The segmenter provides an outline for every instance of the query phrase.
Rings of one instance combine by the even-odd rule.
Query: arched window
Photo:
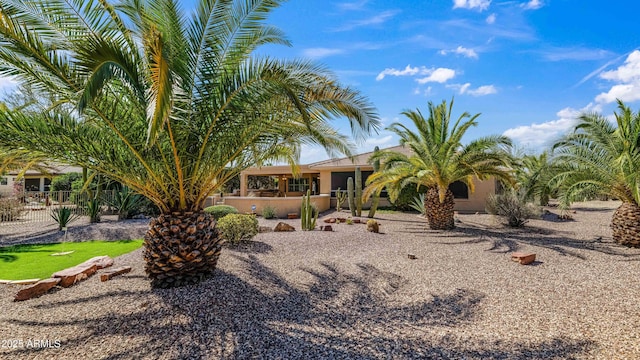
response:
[[[466,184],[460,181],[456,181],[449,185],[449,189],[453,194],[455,199],[468,199],[469,197],[469,193],[468,188]]]

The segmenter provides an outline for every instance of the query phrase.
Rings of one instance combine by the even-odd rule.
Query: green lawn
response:
[[[9,280],[18,280],[36,278],[48,278],[55,272],[77,265],[93,257],[105,255],[113,257],[127,253],[142,247],[143,240],[122,240],[120,241],[94,241],[82,242],[28,245],[19,245],[0,248],[0,279]],[[51,256],[53,253],[75,251],[71,254],[59,256]]]

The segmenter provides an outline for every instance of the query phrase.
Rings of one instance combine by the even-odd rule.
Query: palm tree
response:
[[[454,225],[454,196],[448,186],[457,181],[462,181],[472,192],[474,188],[473,178],[485,179],[491,176],[508,182],[512,181],[509,168],[511,156],[506,151],[511,144],[510,140],[503,136],[490,136],[477,139],[464,146],[461,141],[468,128],[477,125],[478,114],[472,116],[466,112],[460,115],[451,127],[453,99],[448,106],[445,100],[439,106],[429,102],[428,118],[424,117],[420,110],[402,112],[413,122],[416,132],[399,123],[394,123],[388,129],[400,136],[400,143],[411,150],[411,155],[390,151],[383,151],[374,156],[382,161],[382,170],[373,174],[367,180],[366,196],[379,192],[386,188],[392,201],[396,199],[401,190],[406,186],[424,186],[428,188],[425,198],[426,215],[431,229],[452,229]]]
[[[548,205],[551,196],[555,194],[555,189],[551,181],[556,171],[556,167],[552,161],[552,157],[549,152],[545,151],[537,155],[525,155],[521,157],[521,163],[516,168],[516,176],[518,185],[523,193],[526,200],[538,200],[538,205],[543,206]]]
[[[374,109],[358,91],[341,86],[329,70],[306,61],[286,61],[252,55],[255,49],[264,44],[288,44],[281,31],[265,23],[266,16],[282,2],[278,0],[201,0],[192,14],[186,15],[174,0],[122,0],[113,5],[104,1],[0,0],[0,74],[12,76],[57,99],[51,109],[35,116],[20,112],[0,111],[0,146],[16,146],[48,155],[56,160],[85,167],[119,182],[149,199],[160,209],[162,214],[151,221],[145,240],[145,268],[153,286],[164,287],[196,282],[214,270],[222,244],[213,220],[201,210],[206,198],[245,168],[271,161],[281,161],[295,165],[302,144],[321,144],[331,153],[350,154],[351,142],[330,125],[330,120],[345,116],[350,122],[354,136],[361,138],[378,126],[379,121]]]
[[[574,131],[553,146],[557,153],[556,159],[562,168],[554,179],[560,186],[560,201],[564,204],[600,195],[612,196],[622,201],[622,205],[614,212],[611,223],[614,241],[624,245],[640,247],[640,113],[634,113],[622,101],[618,101],[618,110],[615,114],[615,124],[605,117],[596,113],[581,114]]]

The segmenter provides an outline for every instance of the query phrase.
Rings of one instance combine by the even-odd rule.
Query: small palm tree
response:
[[[524,199],[532,201],[537,199],[539,206],[546,206],[552,196],[556,191],[551,180],[557,170],[555,165],[549,152],[545,151],[537,155],[525,155],[520,159],[521,163],[516,168],[516,177],[517,185],[524,195]]]
[[[470,191],[474,190],[473,178],[485,179],[492,176],[507,182],[512,182],[510,167],[511,157],[507,151],[511,144],[510,140],[503,136],[489,136],[472,141],[466,145],[461,144],[462,138],[468,129],[477,125],[478,114],[473,116],[465,112],[451,125],[453,100],[448,104],[444,100],[439,106],[429,102],[428,118],[424,117],[420,110],[403,112],[413,123],[417,131],[410,130],[407,126],[399,123],[392,124],[388,129],[396,133],[400,138],[400,143],[411,150],[411,155],[390,151],[382,151],[374,156],[382,161],[382,170],[373,174],[367,180],[366,196],[380,192],[386,188],[392,201],[396,199],[402,188],[406,186],[424,186],[428,188],[425,198],[426,215],[431,229],[452,229],[454,225],[454,197],[449,187],[453,182],[460,181],[466,184]]]
[[[578,119],[575,131],[555,144],[556,160],[560,169],[554,180],[560,187],[560,201],[564,204],[600,195],[612,196],[622,201],[622,205],[614,212],[611,223],[613,238],[617,243],[640,248],[640,113],[634,113],[622,101],[618,101],[618,110],[615,114],[615,124],[605,117],[596,113],[582,114]]]
[[[355,136],[362,137],[377,128],[379,121],[374,108],[358,91],[341,86],[329,70],[306,61],[286,61],[252,55],[259,46],[266,44],[288,44],[281,31],[264,23],[268,14],[283,1],[277,0],[200,0],[191,14],[184,14],[176,0],[124,0],[111,4],[107,1],[0,0],[0,74],[13,76],[41,92],[55,97],[54,106],[37,114],[20,111],[0,111],[0,148],[12,146],[47,155],[56,160],[84,167],[119,182],[152,201],[163,213],[151,221],[145,240],[145,269],[154,286],[164,287],[196,282],[213,271],[220,253],[222,241],[210,216],[202,211],[205,199],[245,168],[271,161],[282,161],[295,166],[302,143],[322,144],[329,152],[350,154],[351,143],[329,123],[332,118],[347,117]]]

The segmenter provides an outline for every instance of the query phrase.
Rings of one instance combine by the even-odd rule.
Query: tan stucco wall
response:
[[[463,213],[472,213],[479,212],[483,213],[486,212],[485,208],[486,200],[488,196],[495,193],[496,187],[496,181],[493,177],[487,180],[481,181],[476,178],[474,180],[475,190],[473,193],[469,193],[469,199],[455,199],[455,203],[454,210]]]
[[[274,198],[256,197],[224,197],[224,204],[235,207],[241,213],[247,213],[252,212],[252,206],[256,205],[256,214],[261,215],[264,207],[268,205],[275,208],[279,218],[286,218],[288,213],[295,213],[300,215],[300,209],[302,202],[302,197],[298,196],[292,197],[278,197]],[[329,209],[330,199],[329,195],[319,195],[317,196],[311,196],[312,203],[315,203],[319,211],[325,211]]]

